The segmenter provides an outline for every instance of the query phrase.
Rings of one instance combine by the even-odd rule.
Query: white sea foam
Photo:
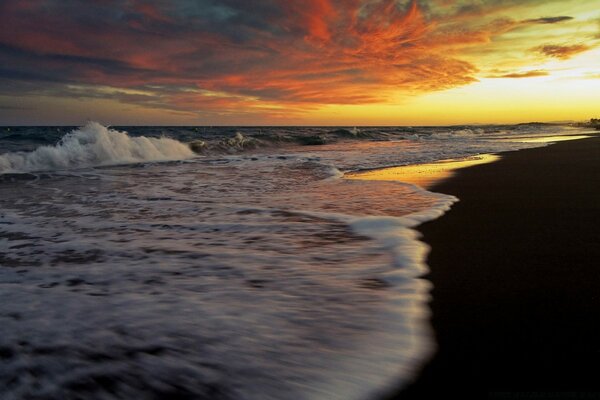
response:
[[[385,397],[390,388],[404,387],[417,375],[425,361],[429,358],[436,348],[428,323],[429,313],[425,304],[428,300],[431,286],[427,280],[419,279],[429,271],[426,260],[430,247],[421,240],[421,235],[415,228],[425,222],[439,218],[448,211],[455,202],[460,201],[456,197],[439,193],[432,193],[413,185],[396,182],[388,182],[387,184],[406,188],[408,194],[413,187],[415,196],[429,197],[432,201],[428,208],[401,216],[369,215],[353,216],[346,214],[303,211],[298,213],[313,217],[339,221],[349,226],[356,234],[370,238],[378,252],[389,255],[389,268],[380,271],[377,278],[389,285],[389,300],[398,314],[390,312],[386,322],[395,329],[395,339],[385,335],[375,338],[374,343],[363,343],[363,356],[358,364],[354,354],[346,358],[338,356],[336,368],[328,372],[327,380],[321,382],[313,388],[321,391],[311,395],[316,399],[356,399]],[[404,344],[402,351],[393,353],[389,350],[398,346],[398,341]],[[353,382],[348,381],[348,376],[354,376]]]
[[[0,268],[0,344],[16,354],[0,378],[0,398],[38,397],[44,399],[76,396],[76,386],[91,381],[87,399],[103,399],[103,388],[92,381],[98,376],[116,386],[114,398],[143,398],[172,386],[204,399],[205,388],[214,385],[226,399],[262,399],[343,400],[376,398],[394,385],[407,384],[434,348],[426,325],[429,284],[421,278],[427,246],[417,240],[415,211],[428,213],[445,199],[406,184],[335,179],[342,174],[331,165],[293,156],[266,155],[258,157],[229,156],[214,164],[202,157],[182,164],[150,165],[146,168],[115,168],[93,171],[93,178],[71,174],[27,183],[18,194],[10,182],[0,187],[0,264],[19,268]],[[25,383],[4,388],[3,383],[22,374],[19,366],[23,359],[44,373],[35,379],[39,387]],[[19,348],[18,341],[27,341],[27,348]]]
[[[0,155],[0,173],[15,173],[69,169],[87,167],[158,161],[169,161],[186,159],[194,156],[193,151],[186,145],[178,141],[169,138],[131,137],[126,133],[105,127],[94,121],[64,136],[56,146],[42,146],[31,152],[19,152]]]

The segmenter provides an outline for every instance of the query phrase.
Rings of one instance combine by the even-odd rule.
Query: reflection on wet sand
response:
[[[533,137],[527,137],[519,139],[509,139],[513,142],[528,143],[552,143],[561,141],[565,141],[582,139],[592,137],[588,135],[564,135],[562,136],[555,136]]]
[[[456,170],[476,165],[488,163],[498,160],[500,156],[492,154],[485,154],[466,158],[445,160],[431,163],[402,166],[380,169],[370,170],[346,174],[346,179],[400,181],[417,185],[426,189],[431,187],[441,180],[449,178]]]

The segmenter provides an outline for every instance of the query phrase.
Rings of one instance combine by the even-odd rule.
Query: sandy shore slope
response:
[[[439,348],[437,353],[414,384],[392,398],[410,399],[443,398],[456,394],[463,398],[513,398],[518,395],[536,395],[540,398],[557,398],[557,392],[577,392],[585,398],[600,398],[600,347],[600,137],[558,143],[548,147],[503,154],[501,161],[459,170],[455,176],[436,185],[431,190],[458,196],[460,200],[447,215],[418,228],[432,248],[428,263],[432,271],[426,278],[433,282],[432,322]]]

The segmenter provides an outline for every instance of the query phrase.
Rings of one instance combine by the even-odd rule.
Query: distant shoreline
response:
[[[472,123],[427,125],[413,124],[387,124],[383,125],[355,124],[313,125],[315,124],[301,125],[294,124],[288,125],[192,125],[187,124],[181,125],[160,125],[152,124],[148,125],[140,124],[116,124],[108,122],[101,122],[106,126],[114,128],[129,128],[133,127],[140,128],[146,128],[150,127],[161,128],[258,128],[290,128],[294,127],[315,128],[350,128],[354,127],[359,128],[409,128],[418,127],[422,128],[461,127],[496,126],[511,126],[534,125],[565,126],[580,126],[585,127],[587,123],[571,121],[563,122],[526,122],[504,123]],[[77,124],[0,124],[0,130],[7,128],[22,128],[26,127],[49,128],[77,128],[85,125],[87,121],[82,121]]]

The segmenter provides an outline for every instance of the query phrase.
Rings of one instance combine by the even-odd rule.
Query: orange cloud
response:
[[[586,45],[580,44],[574,45],[545,45],[534,48],[534,50],[546,56],[551,57],[562,59],[568,59],[578,54],[590,49],[590,47]]]
[[[543,70],[534,70],[530,71],[520,72],[515,72],[489,76],[491,78],[526,78],[535,77],[548,76],[550,72]]]
[[[444,89],[473,82],[474,66],[440,50],[441,39],[436,32],[437,22],[426,16],[416,0],[403,7],[391,0],[368,2],[361,0],[309,0],[302,2],[285,2],[261,7],[234,2],[238,8],[232,9],[217,3],[211,8],[204,4],[195,15],[192,2],[180,10],[178,2],[149,4],[135,0],[128,3],[128,7],[115,14],[103,3],[94,3],[88,8],[66,7],[56,0],[43,4],[24,0],[22,5],[4,4],[1,11],[12,18],[3,18],[4,28],[0,37],[0,42],[10,46],[12,54],[29,58],[50,74],[54,81],[142,90],[147,86],[161,87],[152,103],[143,98],[144,105],[178,110],[251,108],[259,109],[276,103],[292,110],[300,110],[326,104],[358,104],[384,102],[397,92],[411,93]],[[454,45],[473,42],[473,34],[452,37]],[[202,100],[207,91],[227,94]],[[186,87],[187,91],[171,90],[170,87]],[[126,97],[131,101],[141,101],[136,97]],[[493,32],[479,33],[488,38]],[[101,22],[104,29],[95,28]]]
[[[59,0],[23,0],[18,2],[0,2],[0,79],[23,82],[21,92],[72,96],[74,91],[67,86],[78,85],[88,88],[90,97],[102,97],[146,107],[194,113],[268,113],[272,114],[299,113],[332,104],[348,105],[385,103],[402,96],[447,89],[476,82],[477,67],[473,58],[463,58],[471,48],[487,50],[486,45],[507,32],[526,25],[552,24],[572,19],[564,16],[524,20],[504,13],[523,3],[515,1],[488,1],[465,7],[461,2],[425,0],[359,0],[249,1],[176,0],[160,2],[97,0],[78,6]],[[589,48],[583,45],[564,46],[546,45],[534,50],[545,55],[564,59]],[[513,78],[544,76],[545,70],[500,74],[496,77]],[[92,90],[92,86],[117,88],[121,91]],[[124,95],[128,91],[142,91],[144,95]]]
[[[308,30],[308,39],[315,38],[322,41],[328,41],[331,37],[331,33],[329,30],[329,20],[335,16],[334,8],[330,1],[331,0],[308,0],[298,4],[294,4],[293,11],[299,11],[305,20]]]
[[[306,32],[301,41],[271,41],[268,49],[282,56],[266,72],[263,65],[255,65],[243,71],[236,70],[233,74],[218,74],[197,83],[198,87],[253,97],[268,102],[276,102],[298,110],[323,104],[363,104],[389,101],[389,96],[397,91],[416,92],[439,90],[473,82],[476,68],[467,62],[440,54],[437,46],[428,37],[436,27],[435,23],[426,19],[416,1],[411,2],[406,10],[399,9],[394,1],[379,2],[366,10],[359,10],[359,2],[350,0],[345,3],[350,7],[333,9],[330,1],[315,1],[304,4],[313,8],[300,14],[296,13],[296,5],[290,5],[290,14],[299,20],[289,25],[296,27],[305,26]],[[231,97],[230,102],[240,102],[239,98]]]

